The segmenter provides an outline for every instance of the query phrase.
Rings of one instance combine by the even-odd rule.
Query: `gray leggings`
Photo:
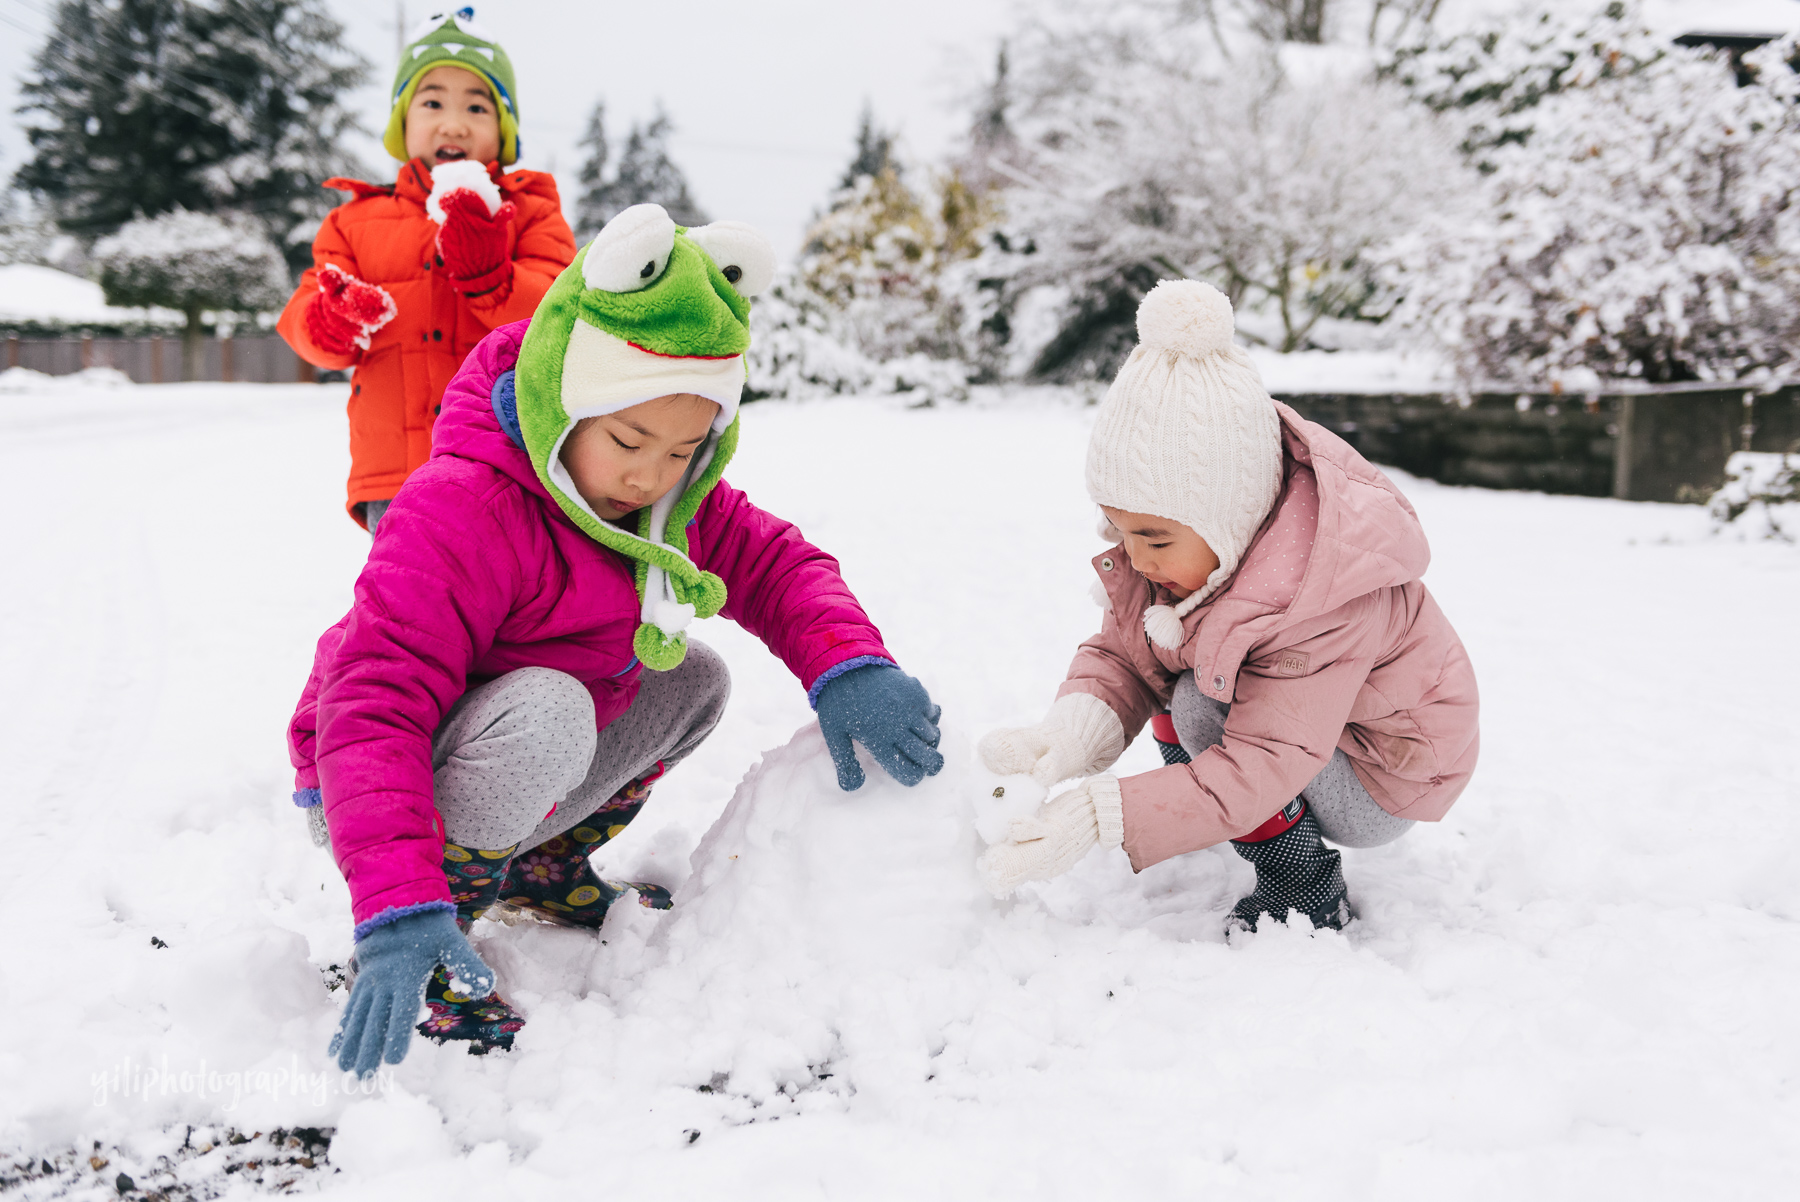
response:
[[[374,500],[362,503],[366,528],[372,540],[375,535],[379,522],[391,504],[391,500]]]
[[[1376,803],[1358,777],[1341,747],[1300,794],[1314,815],[1324,836],[1339,845],[1356,848],[1376,847],[1396,840],[1414,825],[1412,821],[1392,815]],[[1183,748],[1196,760],[1204,750],[1222,742],[1229,705],[1200,694],[1190,670],[1179,677],[1170,706],[1171,717]]]
[[[644,671],[638,695],[626,712],[597,732],[592,698],[584,685],[566,673],[542,667],[523,667],[470,690],[453,706],[437,730],[433,743],[434,797],[451,843],[481,849],[534,846],[577,825],[597,810],[623,786],[660,762],[671,768],[704,741],[721,718],[731,689],[728,669],[715,651],[690,638],[685,661],[671,672]]]

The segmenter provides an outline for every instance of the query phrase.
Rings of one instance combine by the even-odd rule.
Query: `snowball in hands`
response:
[[[996,776],[981,786],[974,800],[976,831],[986,845],[1006,841],[1015,819],[1032,817],[1047,798],[1048,790],[1027,775]]]
[[[1026,881],[1047,881],[1071,869],[1093,846],[1119,847],[1123,840],[1122,808],[1117,777],[1103,775],[1090,778],[1047,802],[1032,816],[1014,819],[1006,839],[989,847],[976,865],[984,884],[997,897],[1006,897]]]
[[[991,771],[1002,774],[1027,774],[1046,788],[1063,780],[1090,775],[1110,767],[1124,751],[1122,723],[1106,703],[1088,693],[1072,693],[1057,700],[1042,723],[1031,727],[999,729],[989,733],[978,746],[982,759]]]

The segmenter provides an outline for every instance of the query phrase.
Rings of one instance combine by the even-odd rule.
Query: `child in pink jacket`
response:
[[[1316,926],[1339,928],[1351,917],[1338,853],[1322,843],[1375,847],[1445,814],[1473,774],[1478,748],[1478,694],[1468,654],[1422,582],[1430,551],[1414,510],[1387,479],[1339,438],[1268,397],[1253,362],[1232,343],[1233,315],[1224,294],[1203,283],[1174,280],[1153,288],[1138,311],[1139,345],[1121,369],[1100,410],[1087,454],[1087,486],[1119,544],[1092,560],[1108,607],[1102,631],[1081,646],[1047,718],[1037,726],[991,732],[979,749],[992,771],[1031,774],[1043,785],[1083,778],[989,849],[980,866],[996,894],[1065,872],[1093,846],[1124,847],[1135,870],[1228,840],[1256,868],[1256,887],[1234,907],[1228,926],[1254,930],[1260,918],[1299,911]],[[1105,773],[1148,720],[1156,723],[1166,767],[1124,779]]]
[[[621,212],[557,279],[532,319],[500,327],[478,344],[445,392],[431,459],[408,479],[381,521],[350,612],[323,636],[289,734],[299,802],[321,821],[351,892],[356,941],[350,999],[332,1048],[343,1068],[365,1074],[404,1057],[423,997],[432,1013],[418,1029],[431,1038],[469,1040],[473,1051],[510,1047],[521,1022],[464,936],[474,919],[499,904],[565,925],[594,928],[628,887],[647,905],[668,906],[666,891],[598,879],[587,857],[636,816],[653,783],[702,743],[722,715],[730,685],[723,661],[683,632],[692,618],[725,614],[762,638],[807,688],[846,791],[864,781],[851,741],[862,743],[889,774],[909,786],[940,769],[938,711],[918,682],[899,670],[829,556],[721,479],[738,439],[750,297],[769,284],[774,257],[762,236],[734,222],[681,231],[657,205]]]

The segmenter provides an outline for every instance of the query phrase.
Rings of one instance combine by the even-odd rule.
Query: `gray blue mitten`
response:
[[[458,929],[453,912],[444,908],[403,915],[370,931],[355,947],[356,974],[346,1009],[327,1053],[337,1056],[340,1069],[366,1076],[373,1073],[382,1061],[396,1065],[404,1058],[420,1011],[427,982],[437,965],[444,965],[452,976],[479,997],[494,989],[495,976]]]
[[[924,685],[892,664],[869,664],[851,670],[829,681],[817,695],[816,711],[843,790],[856,791],[866,778],[855,754],[852,741],[860,742],[891,777],[908,788],[943,769],[945,760],[938,751],[940,707],[932,703]]]

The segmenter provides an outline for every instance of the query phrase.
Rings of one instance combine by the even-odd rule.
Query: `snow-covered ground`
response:
[[[798,685],[745,633],[714,620],[703,633],[732,662],[737,690],[726,722],[603,858],[604,872],[681,886],[673,913],[620,907],[600,937],[539,927],[478,927],[478,943],[529,1020],[514,1054],[479,1059],[421,1042],[371,1097],[347,1092],[323,1055],[341,1000],[324,977],[350,950],[346,890],[289,803],[282,730],[318,633],[341,613],[367,540],[341,513],[342,387],[192,385],[0,395],[0,758],[7,825],[0,956],[13,1016],[0,1055],[0,1147],[78,1167],[19,1195],[114,1197],[118,1171],[143,1185],[157,1156],[237,1130],[336,1126],[328,1172],[301,1186],[369,1199],[562,1196],[572,1189],[651,1198],[1107,1198],[1557,1199],[1781,1196],[1800,1170],[1800,1055],[1791,1015],[1800,990],[1800,740],[1800,555],[1792,546],[1708,539],[1701,509],[1455,489],[1402,479],[1434,540],[1430,584],[1471,649],[1484,691],[1484,758],[1474,783],[1446,821],[1345,861],[1360,920],[1341,936],[1276,929],[1228,945],[1219,920],[1252,875],[1230,851],[1205,851],[1133,876],[1120,853],[1095,854],[1065,880],[998,904],[974,885],[970,800],[990,787],[969,753],[981,731],[1041,713],[1076,642],[1095,626],[1085,561],[1097,548],[1079,480],[1089,410],[1035,398],[924,410],[859,401],[750,406],[733,481],[835,553],[899,657],[944,704],[950,769],[912,792],[878,780],[858,795],[837,794]],[[223,1148],[181,1169],[200,1185],[248,1194],[247,1173],[223,1175]],[[1125,769],[1156,762],[1140,744]]]

